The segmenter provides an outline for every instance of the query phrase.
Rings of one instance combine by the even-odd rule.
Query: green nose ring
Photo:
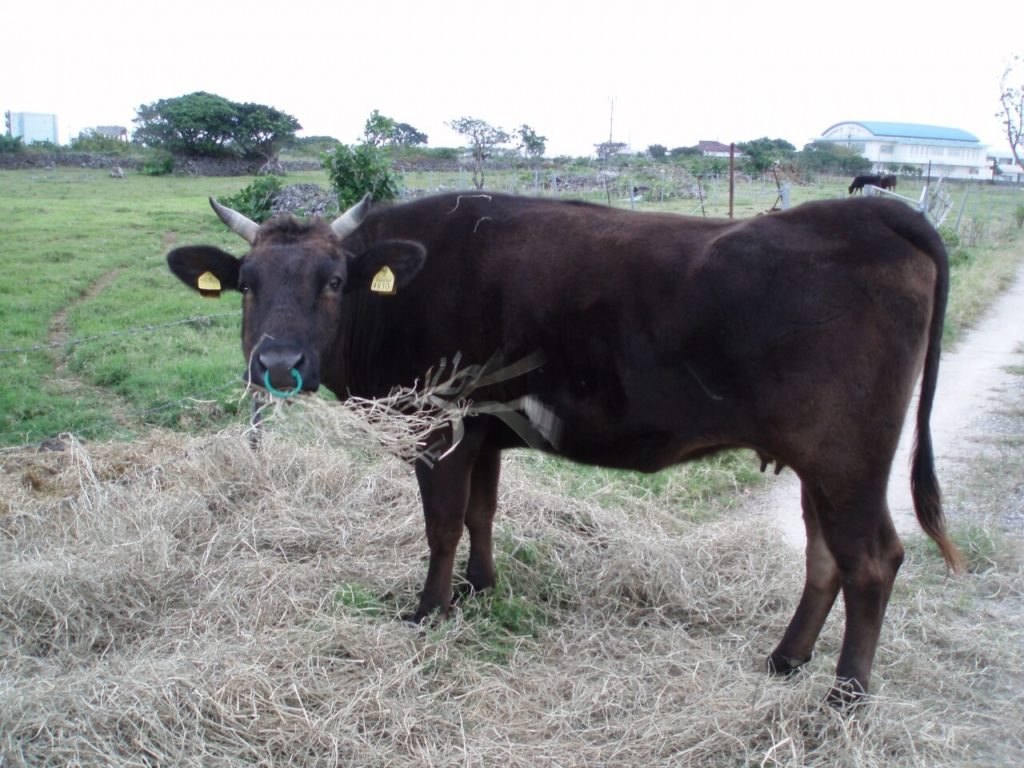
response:
[[[282,391],[275,388],[270,381],[270,371],[265,372],[264,379],[264,384],[266,389],[272,396],[285,399],[296,395],[302,390],[303,382],[301,375],[296,368],[291,368],[291,374],[296,382],[295,388],[289,391]]]

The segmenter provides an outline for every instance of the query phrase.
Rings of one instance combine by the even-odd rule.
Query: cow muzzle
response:
[[[312,356],[292,348],[274,346],[257,349],[250,362],[249,379],[252,384],[263,387],[272,395],[279,397],[290,397],[302,391],[315,391],[319,386],[318,366]]]

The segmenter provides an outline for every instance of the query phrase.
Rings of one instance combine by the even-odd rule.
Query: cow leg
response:
[[[829,702],[842,705],[857,701],[867,690],[885,612],[898,571],[903,561],[904,551],[893,524],[884,499],[878,507],[882,514],[875,516],[873,529],[856,531],[838,529],[826,532],[826,538],[842,573],[842,589],[846,612],[845,632],[837,666],[835,683],[829,694]]]
[[[810,658],[811,646],[826,617],[838,585],[842,591],[846,612],[845,632],[836,671],[836,681],[828,696],[830,703],[841,705],[857,701],[867,690],[885,611],[904,552],[890,517],[885,497],[885,479],[838,483],[826,490],[820,486],[804,486],[805,520],[814,519],[817,525],[808,524],[808,585],[792,622],[772,659],[784,671],[788,660],[805,661]]]
[[[465,524],[470,536],[470,549],[466,575],[470,591],[476,592],[493,587],[497,581],[493,555],[492,532],[498,497],[498,484],[500,473],[500,450],[482,449],[474,464],[471,477],[470,494],[465,519]]]
[[[429,553],[429,561],[426,579],[417,610],[410,620],[418,624],[436,611],[443,619],[447,614],[451,603],[453,574],[457,548],[462,534],[470,493],[472,472],[479,450],[479,439],[474,440],[468,432],[456,450],[431,467],[421,461],[416,464],[416,473],[422,500]]]
[[[813,496],[805,485],[802,490],[802,504],[806,535],[806,573],[804,589],[796,610],[780,642],[766,662],[771,673],[788,676],[811,659],[816,641],[838,594],[840,587],[840,574],[836,563],[824,539]]]

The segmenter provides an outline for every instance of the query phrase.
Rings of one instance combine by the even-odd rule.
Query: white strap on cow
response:
[[[468,396],[474,391],[527,373],[541,367],[545,363],[544,353],[537,351],[517,362],[496,370],[490,370],[498,359],[498,354],[482,366],[470,366],[458,371],[459,355],[454,358],[452,367],[456,372],[445,387],[437,388],[437,384],[448,365],[444,359],[436,372],[427,375],[426,386],[435,390],[429,400],[432,405],[451,414],[451,440],[447,447],[440,441],[435,442],[419,457],[429,464],[442,460],[457,448],[465,433],[464,417],[478,415],[490,415],[501,420],[532,448],[542,448],[546,445],[557,446],[561,433],[561,421],[550,408],[530,394],[505,403],[490,401],[465,403]]]

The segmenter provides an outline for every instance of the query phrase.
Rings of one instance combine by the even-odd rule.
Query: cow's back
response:
[[[384,212],[366,221],[364,237],[415,237],[428,247],[427,265],[402,296],[366,299],[376,306],[374,373],[383,384],[411,383],[440,361],[461,353],[464,363],[482,363],[499,352],[507,363],[541,352],[543,367],[491,391],[488,396],[506,401],[529,393],[551,408],[564,425],[559,451],[581,461],[651,470],[727,445],[745,445],[770,452],[790,464],[812,455],[837,417],[864,424],[858,414],[884,400],[886,429],[898,430],[925,347],[934,289],[934,266],[902,231],[917,232],[919,216],[899,203],[869,199],[807,204],[783,213],[739,222],[621,211],[592,205],[472,194],[436,198]]]

